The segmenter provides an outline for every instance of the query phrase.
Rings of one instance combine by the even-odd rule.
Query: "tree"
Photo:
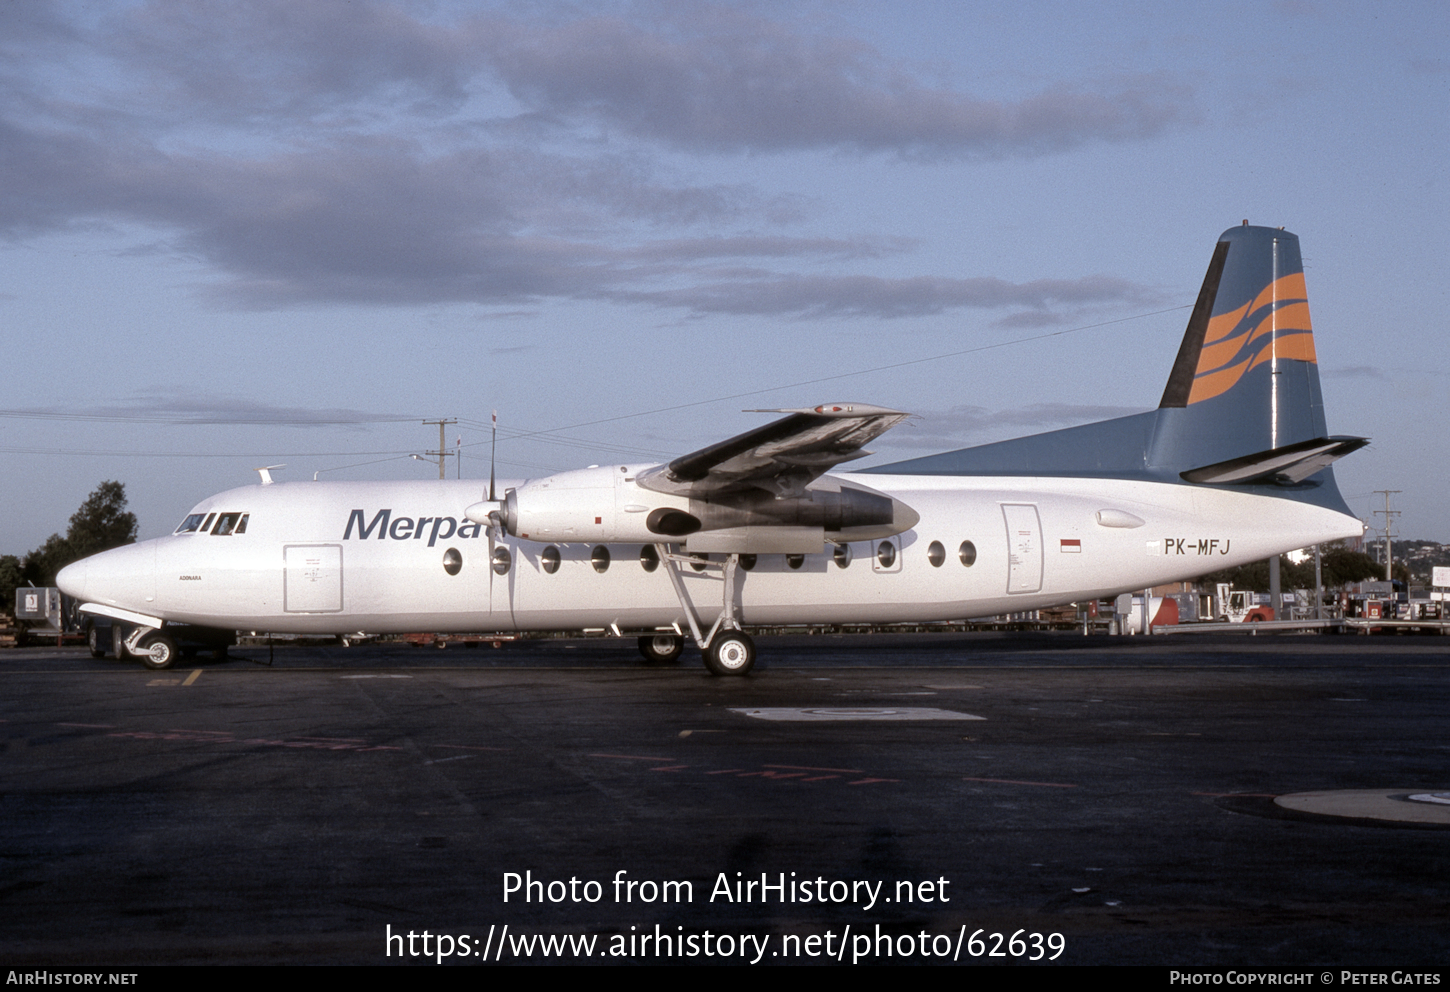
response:
[[[70,519],[67,535],[52,534],[43,545],[27,554],[20,566],[21,579],[37,586],[54,586],[56,574],[65,566],[84,557],[127,544],[136,542],[137,522],[134,514],[126,511],[127,500],[123,483],[107,480],[98,486]]]
[[[1322,554],[1322,573],[1326,587],[1335,587],[1351,582],[1366,580],[1383,579],[1384,566],[1365,553],[1352,551],[1341,546],[1329,548]]]
[[[137,521],[135,515],[125,510],[128,502],[123,483],[107,480],[99,485],[70,519],[66,539],[77,558],[135,542],[137,535]]]
[[[1362,552],[1352,551],[1340,544],[1326,545],[1321,555],[1321,575],[1325,589],[1335,589],[1347,583],[1383,577],[1384,566]],[[1269,585],[1268,561],[1259,561],[1201,576],[1197,581],[1207,584],[1226,582],[1235,588],[1267,592]],[[1314,588],[1314,565],[1311,557],[1295,565],[1287,556],[1280,556],[1281,589]]]
[[[0,559],[0,613],[8,613],[13,609],[15,589],[24,584],[20,559],[12,555],[2,555]]]

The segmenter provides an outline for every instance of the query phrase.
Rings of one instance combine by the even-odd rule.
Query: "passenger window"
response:
[[[709,560],[707,554],[699,553],[693,553],[690,558],[694,559],[690,567],[697,572],[703,572],[707,566],[703,563]]]
[[[553,574],[557,572],[560,566],[561,558],[560,552],[558,548],[554,546],[548,546],[541,554],[541,562],[543,570],[548,574]]]
[[[443,566],[446,573],[450,575],[457,575],[461,569],[463,562],[461,554],[457,549],[450,548],[445,551],[443,558]]]
[[[511,565],[511,556],[509,551],[504,547],[499,547],[495,549],[492,558],[492,566],[494,573],[501,576],[507,574]]]
[[[882,541],[878,547],[877,552],[877,560],[881,568],[888,569],[894,565],[896,558],[896,550],[894,545],[889,541]]]
[[[848,544],[837,545],[833,553],[833,560],[839,568],[844,569],[848,567],[852,560],[852,551]]]
[[[804,562],[804,555],[798,554],[791,554],[786,556],[786,562],[789,568],[794,569],[800,569]]]
[[[595,571],[599,573],[606,572],[610,564],[610,553],[606,546],[601,545],[595,547],[591,554],[591,563]]]
[[[756,566],[758,559],[755,554],[741,554],[739,560],[740,567],[746,571],[752,571]]]
[[[971,567],[974,563],[977,556],[977,552],[974,543],[968,540],[961,543],[959,550],[959,557],[964,567]]]
[[[652,545],[646,545],[641,548],[639,557],[640,563],[643,569],[647,572],[652,572],[656,570],[660,563],[658,553]]]
[[[946,554],[944,546],[939,541],[934,541],[929,544],[927,554],[929,562],[933,567],[939,567],[944,563]]]

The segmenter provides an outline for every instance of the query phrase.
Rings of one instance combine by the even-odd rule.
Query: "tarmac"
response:
[[[646,666],[630,640],[528,640],[472,649],[390,646],[242,648],[157,673],[74,649],[26,648],[0,653],[0,966],[198,964],[481,965],[531,963],[1141,964],[1173,967],[1438,969],[1450,955],[1450,661],[1443,637],[1290,635],[1180,638],[986,634],[761,637],[757,667],[747,678],[711,678],[690,649],[678,665]]]

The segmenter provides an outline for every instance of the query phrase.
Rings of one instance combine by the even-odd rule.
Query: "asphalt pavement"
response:
[[[1450,790],[1450,639],[1432,636],[1084,637],[1073,633],[762,637],[758,668],[747,678],[711,678],[690,650],[677,666],[646,666],[629,640],[551,640],[443,650],[397,645],[244,648],[158,673],[73,649],[27,648],[0,653],[0,963],[9,966],[168,964],[799,963],[1153,964],[1171,966],[1427,968],[1444,964],[1450,944],[1450,806],[1432,797]]]

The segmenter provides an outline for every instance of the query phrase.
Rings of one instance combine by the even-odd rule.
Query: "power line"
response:
[[[1192,305],[1181,305],[1157,311],[1129,316],[1087,325],[984,345],[943,354],[908,360],[870,368],[737,393],[660,408],[569,425],[535,433],[548,434],[701,406],[865,375],[979,353],[1009,346],[1045,340],[1143,318],[1165,314],[1184,309],[1191,309]],[[535,436],[528,433],[517,435],[515,439]]]
[[[562,432],[682,410],[925,364],[1064,336],[1191,308],[1188,304],[939,354],[840,373],[558,427],[538,430],[507,429],[503,440],[532,440],[539,443],[649,457],[661,457],[661,451],[610,442],[568,438]],[[417,417],[305,418],[293,419],[181,415],[173,416],[76,413],[36,410],[0,409],[0,418],[79,422],[184,426],[363,426],[375,424],[416,423]],[[91,451],[75,449],[0,447],[0,453],[115,457],[218,458],[241,457],[343,457],[374,454],[407,458],[412,451],[278,453],[245,454],[236,452],[208,452],[204,453]],[[454,418],[454,422],[482,428],[482,423],[468,418]],[[486,442],[477,441],[459,447],[472,447]],[[462,452],[444,452],[461,456]]]

